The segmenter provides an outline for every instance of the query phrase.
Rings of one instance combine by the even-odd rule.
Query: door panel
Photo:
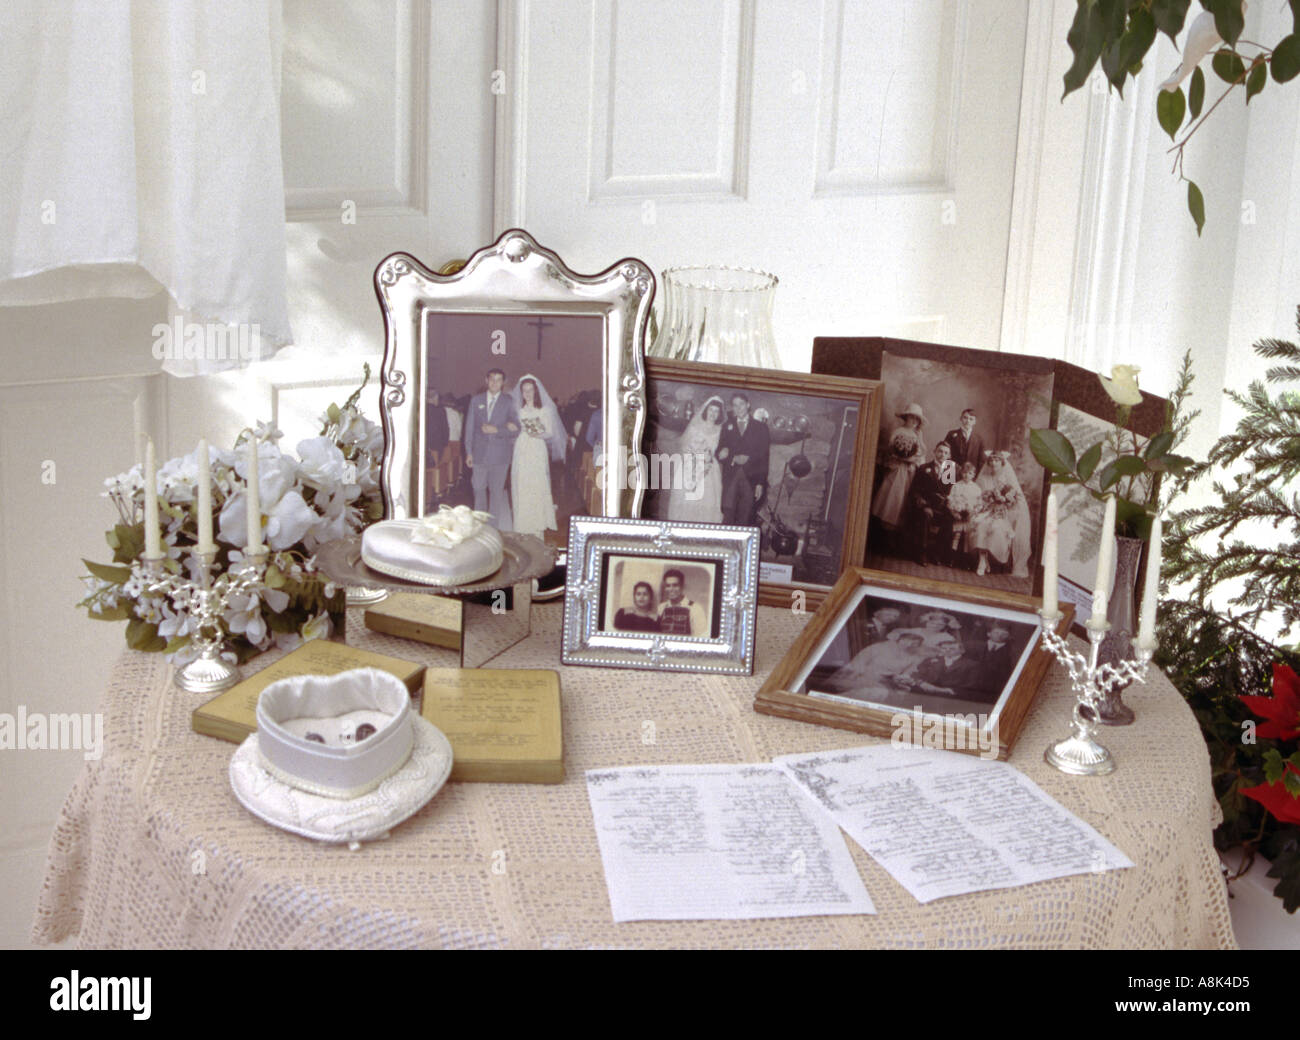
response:
[[[996,350],[999,335],[1015,157],[1027,4],[1020,2],[825,0],[820,4],[740,0],[704,5],[686,0],[639,6],[616,0],[572,0],[557,4],[518,0],[504,5],[503,54],[508,82],[516,85],[499,142],[497,225],[523,225],[580,269],[597,269],[626,254],[639,255],[657,269],[686,262],[762,266],[780,276],[775,319],[778,344],[789,366],[805,368],[814,334],[918,335]]]

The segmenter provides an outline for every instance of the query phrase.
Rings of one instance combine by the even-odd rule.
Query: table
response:
[[[743,678],[558,666],[562,605],[538,604],[530,637],[493,662],[494,667],[555,667],[561,674],[567,779],[562,785],[449,784],[420,813],[362,851],[314,843],[262,824],[236,802],[226,776],[234,745],[191,732],[189,712],[206,698],[174,689],[162,656],[127,651],[117,662],[104,697],[105,747],[101,760],[87,763],[56,824],[32,930],[37,943],[77,936],[83,947],[567,947],[1186,948],[1235,946],[1222,874],[1210,835],[1218,820],[1206,749],[1190,709],[1162,675],[1125,693],[1139,720],[1133,726],[1102,731],[1119,767],[1109,778],[1066,777],[1042,763],[1043,748],[1066,733],[1071,703],[1068,680],[1054,664],[1010,761],[1125,852],[1136,867],[919,904],[852,841],[847,843],[877,908],[877,915],[702,922],[612,922],[583,771],[617,765],[764,762],[778,755],[877,743],[877,739],[754,713],[752,695],[807,620],[784,609],[759,608],[756,676]],[[349,612],[348,643],[411,660],[443,661],[431,647],[368,631],[357,609]],[[250,672],[273,658],[270,653],[244,666]]]

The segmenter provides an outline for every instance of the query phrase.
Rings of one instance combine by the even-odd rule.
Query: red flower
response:
[[[1291,794],[1286,788],[1283,779],[1270,783],[1266,783],[1247,789],[1241,789],[1240,793],[1256,801],[1281,822],[1300,825],[1300,798]],[[1289,763],[1286,768],[1287,772],[1300,775],[1300,771]]]
[[[1241,695],[1240,699],[1252,712],[1270,720],[1258,726],[1257,735],[1262,738],[1289,740],[1300,736],[1300,677],[1289,666],[1274,663],[1273,697]]]

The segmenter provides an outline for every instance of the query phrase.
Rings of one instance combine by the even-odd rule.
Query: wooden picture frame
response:
[[[880,337],[859,338],[821,337],[814,339],[813,371],[882,380],[882,421],[865,566],[934,580],[992,588],[1028,595],[1042,595],[1041,553],[1050,476],[1029,450],[1029,429],[1050,426],[1057,363],[1050,359]],[[938,466],[937,451],[940,442],[969,455],[955,460],[942,492],[949,495],[964,461],[975,460],[979,492],[998,491],[1001,484],[1015,486],[1009,499],[1023,501],[1024,508],[991,502],[998,515],[985,514],[986,523],[970,511],[958,519],[955,509],[934,508],[923,521],[913,500],[933,496],[913,494],[912,477],[928,466]],[[899,455],[907,445],[904,413],[923,412],[916,455],[902,465]],[[969,410],[978,416],[972,432],[965,429],[964,417]],[[989,467],[1006,465],[1007,480]]]
[[[757,603],[759,533],[756,528],[620,518],[574,517],[571,523],[561,656],[564,664],[744,675],[752,675]],[[637,586],[651,587],[650,603],[643,604],[636,599]]]
[[[479,493],[503,501],[501,524],[515,510],[507,493],[516,471],[509,444],[494,444],[480,450],[481,475],[472,473],[468,449],[457,459],[442,460],[436,439],[450,437],[437,412],[450,422],[440,395],[451,395],[460,419],[462,448],[467,449],[474,408],[486,393],[493,408],[530,380],[556,390],[547,394],[564,429],[548,447],[550,456],[528,468],[530,499],[536,499],[537,476],[548,469],[556,522],[542,529],[544,540],[562,551],[567,542],[567,519],[575,514],[636,515],[645,476],[636,464],[644,421],[644,348],[655,283],[651,270],[639,260],[624,259],[595,275],[578,275],[524,230],[511,229],[447,273],[435,273],[407,253],[393,253],[378,264],[373,281],[385,323],[385,349],[382,367],[381,415],[385,436],[381,489],[387,519],[421,516],[443,504],[480,504]],[[575,400],[585,407],[586,428],[572,429],[564,409]],[[522,443],[528,425],[486,422],[494,438],[506,430]],[[503,391],[493,394],[488,384],[492,369],[504,371]],[[511,477],[500,477],[503,464]]]
[[[759,603],[800,609],[817,607],[846,568],[863,563],[879,415],[880,385],[877,381],[647,357],[647,423],[642,442],[648,484],[642,508],[643,518],[673,522],[717,522],[761,527]],[[761,492],[745,472],[748,460],[728,470],[726,442],[740,443],[732,396],[743,399],[743,406],[762,429],[768,460]],[[718,423],[706,419],[717,400]]]
[[[1037,645],[1042,621],[1034,598],[858,568],[845,573],[755,696],[756,712],[871,734],[895,741],[1007,759],[1053,658]],[[945,648],[970,624],[971,634],[956,657]],[[1062,637],[1070,628],[1074,608],[1063,603],[1064,615],[1054,629]],[[982,630],[989,647],[976,662],[973,635]],[[992,649],[999,626],[1008,632],[1000,647]],[[952,693],[937,693],[938,682],[952,682]],[[971,711],[978,695],[987,711]],[[897,618],[874,616],[894,608]],[[926,671],[919,664],[928,658],[933,662]],[[944,615],[948,620],[937,623],[933,615]]]

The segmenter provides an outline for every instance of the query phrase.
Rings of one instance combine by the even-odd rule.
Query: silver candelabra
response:
[[[234,685],[239,677],[239,669],[221,658],[221,649],[227,636],[222,616],[235,597],[260,590],[267,565],[268,552],[248,555],[223,573],[214,574],[215,552],[202,553],[194,551],[198,572],[198,581],[165,569],[162,559],[143,559],[134,565],[145,589],[150,594],[167,596],[176,611],[196,619],[190,639],[199,650],[199,656],[177,671],[174,681],[184,691],[199,693],[218,693]]]
[[[1154,648],[1144,646],[1137,640],[1133,641],[1136,660],[1122,660],[1098,665],[1098,655],[1109,626],[1104,620],[1087,623],[1090,648],[1087,656],[1074,651],[1054,629],[1063,615],[1059,611],[1051,616],[1040,611],[1043,622],[1040,637],[1042,649],[1053,654],[1067,669],[1076,698],[1072,718],[1072,732],[1070,736],[1048,747],[1044,755],[1045,761],[1063,772],[1074,775],[1105,775],[1115,770],[1115,761],[1109,750],[1094,740],[1101,703],[1113,687],[1135,681],[1145,683],[1145,676]]]

